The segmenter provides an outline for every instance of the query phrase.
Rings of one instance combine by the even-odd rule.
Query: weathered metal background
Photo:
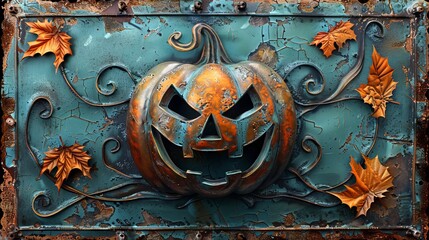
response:
[[[160,239],[164,238],[193,239],[269,239],[273,237],[297,239],[378,238],[425,238],[428,230],[427,207],[427,99],[428,84],[427,73],[427,3],[423,1],[319,1],[247,1],[246,9],[238,9],[239,1],[203,1],[199,11],[195,11],[194,1],[122,1],[127,7],[121,11],[119,1],[56,2],[23,0],[6,2],[2,46],[5,52],[3,64],[2,101],[3,116],[2,155],[5,181],[2,186],[2,238],[51,239],[47,236],[58,236],[74,240],[77,236],[110,239]],[[182,43],[191,40],[191,28],[197,23],[207,23],[215,29],[234,62],[249,60],[265,62],[284,78],[293,93],[297,109],[298,135],[289,169],[307,167],[312,169],[301,178],[287,169],[274,185],[249,195],[207,199],[196,197],[181,197],[159,193],[142,179],[131,157],[126,138],[127,101],[141,78],[154,66],[165,61],[196,62],[201,51],[177,52],[166,43],[169,35],[176,31],[182,32]],[[394,186],[383,199],[377,199],[366,216],[355,218],[356,212],[331,195],[314,190],[342,184],[350,176],[349,157],[361,160],[361,153],[377,155],[394,177]],[[77,140],[91,154],[92,178],[85,178],[78,172],[71,174],[60,193],[47,175],[39,176],[39,166],[47,150],[60,145],[59,135],[69,146]],[[367,81],[373,45],[394,70],[393,77],[398,84],[393,97],[400,105],[388,104],[385,118],[377,120],[371,116],[372,109],[360,99],[355,89]],[[62,68],[55,72],[53,54],[22,59],[30,41],[37,39],[25,23],[44,19],[64,22],[64,31],[71,36],[73,55],[67,56]],[[357,40],[348,42],[330,58],[325,58],[320,50],[309,44],[317,33],[342,20],[353,22]],[[340,88],[343,77],[361,67],[361,71],[336,98],[346,100],[306,108],[302,103],[319,103],[333,95]],[[310,94],[304,86],[307,80],[315,80],[308,87],[319,94]],[[116,85],[114,93],[108,96],[102,94],[113,90]],[[320,162],[314,164],[320,153]]]

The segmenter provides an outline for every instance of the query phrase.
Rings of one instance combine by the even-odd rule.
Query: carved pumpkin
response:
[[[204,35],[205,41],[201,57],[196,64],[185,64],[177,62],[166,62],[158,65],[151,69],[138,85],[131,99],[127,124],[127,136],[133,158],[140,172],[148,182],[163,191],[173,192],[185,195],[196,194],[207,197],[221,197],[232,193],[245,194],[270,184],[283,172],[289,160],[295,139],[296,121],[293,99],[283,79],[271,68],[261,63],[248,61],[233,64],[225,52],[218,36],[211,27],[205,24],[198,24],[193,27],[193,40],[186,45],[176,41],[181,37],[181,33],[176,32],[169,37],[169,44],[179,51],[189,51],[198,47]]]

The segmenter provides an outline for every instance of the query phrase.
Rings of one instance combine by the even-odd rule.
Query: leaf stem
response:
[[[60,141],[62,145],[62,146],[66,146],[65,145],[61,136],[59,136]]]

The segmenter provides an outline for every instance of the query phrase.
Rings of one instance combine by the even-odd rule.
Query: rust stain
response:
[[[309,0],[303,0],[299,3],[298,8],[299,10],[303,12],[309,13],[313,12],[315,8],[319,6],[319,1]]]
[[[288,227],[292,227],[293,226],[295,222],[295,218],[293,214],[291,213],[290,213],[284,216],[284,226]]]
[[[2,98],[2,101],[1,99],[3,113],[6,115],[8,115],[12,114],[15,110],[15,100],[12,98]]]
[[[252,16],[251,18],[250,16],[249,23],[252,25],[258,27],[264,25],[269,22],[269,18],[268,17],[264,17]]]
[[[88,236],[83,237],[76,233],[62,233],[58,235],[57,234],[54,238],[51,236],[40,236],[34,235],[26,236],[25,239],[32,240],[50,240],[54,239],[65,240],[74,240],[78,239],[93,240],[117,240],[117,238],[116,236],[104,237],[86,237]]]
[[[421,199],[423,199],[422,203],[421,204],[421,209],[419,209],[418,214],[418,219],[423,223],[422,226],[423,227],[422,231],[422,235],[424,239],[428,239],[429,237],[429,200],[428,202],[429,196],[429,165],[427,161],[425,163],[422,168],[418,170],[420,175],[422,178],[421,187]],[[428,153],[426,152],[425,160],[429,159],[428,158]]]
[[[405,77],[405,82],[407,87],[411,86],[411,82],[409,78],[410,69],[406,67],[403,64],[402,69],[403,70]]]
[[[252,61],[260,62],[265,64],[274,69],[278,61],[278,56],[276,51],[274,47],[267,43],[261,43],[255,51],[250,54],[248,59]]]
[[[135,17],[135,22],[140,25],[144,24],[145,22],[142,18],[138,17]]]
[[[400,217],[398,211],[392,211],[392,209],[395,209],[397,205],[398,198],[396,194],[390,192],[385,194],[384,193],[385,197],[377,200],[378,203],[374,204],[372,207],[371,211],[378,215],[381,221],[398,223],[400,221]]]
[[[180,0],[161,1],[157,0],[130,0],[129,5],[133,6],[134,5],[140,5],[152,7],[157,12],[180,12]]]
[[[337,232],[330,233],[325,235],[325,238],[320,238],[318,239],[332,240],[341,239],[345,240],[350,239],[377,239],[404,240],[410,240],[415,238],[403,236],[396,233],[397,232],[390,234],[383,233],[377,230],[373,230],[375,231],[366,231],[362,233],[359,234],[349,235],[336,231]]]
[[[66,24],[70,26],[72,26],[76,25],[78,21],[77,18],[70,18],[66,20]]]
[[[2,23],[2,48],[4,53],[3,64],[3,72],[4,72],[7,66],[7,56],[9,55],[10,49],[15,32],[15,24],[16,26],[15,20],[17,20],[9,15],[8,15],[7,11],[4,11],[4,19]],[[6,9],[8,9],[11,4],[10,3],[6,3],[4,7]]]
[[[154,29],[149,29],[148,32],[144,37],[144,39],[146,39],[152,35],[155,34],[159,33],[160,28],[158,27]]]
[[[44,8],[47,13],[63,13],[64,9],[64,8],[70,10],[70,11],[79,10],[87,10],[96,13],[100,13],[105,9],[113,5],[113,2],[107,1],[90,0],[73,3],[69,3],[68,1],[59,1],[59,2],[40,0],[31,0],[28,2],[37,2],[40,6]]]
[[[117,4],[118,0],[112,1],[106,1],[92,0],[80,1],[72,3],[65,1],[28,0],[31,2],[36,2],[44,8],[45,12],[50,13],[56,13],[60,14],[68,11],[85,10],[96,13],[101,13],[107,9]],[[130,8],[134,6],[144,5],[153,8],[153,12],[180,12],[180,0],[163,1],[151,0],[124,0]],[[259,6],[268,6],[287,3],[290,4],[297,4],[300,11],[307,13],[311,13],[319,6],[320,0],[247,0],[246,2],[250,4],[259,4]],[[346,13],[352,13],[356,12],[356,8],[362,8],[363,6],[370,11],[374,11],[377,1],[375,0],[370,0],[364,5],[358,0],[349,0],[341,2],[337,0],[323,0],[324,3],[339,3],[343,5]],[[273,8],[265,8],[263,9],[259,9],[258,13],[269,13]],[[207,9],[211,0],[203,1],[203,9]],[[251,22],[261,23],[260,20],[254,21],[260,17],[251,17]],[[241,0],[234,0],[232,4],[236,5]],[[38,11],[35,8],[34,11]]]
[[[269,240],[276,239],[274,240],[289,239],[295,239],[318,240],[333,240],[344,239],[342,240],[351,239],[389,239],[395,240],[414,239],[411,237],[407,237],[400,235],[396,233],[390,234],[383,233],[377,230],[370,230],[372,231],[359,232],[352,234],[347,234],[343,232],[337,231],[309,231],[305,232],[299,231],[279,231],[267,233],[263,233],[257,234],[251,231],[239,232],[224,232],[229,235],[229,239],[246,240]]]
[[[342,4],[344,7],[344,13],[352,14],[364,7],[370,12],[374,11],[378,0],[370,0],[363,5],[359,0],[346,0],[342,1],[334,0],[248,0],[245,2],[252,4],[256,4],[260,3],[272,5],[283,4],[297,4],[299,10],[305,13],[312,13],[319,6],[320,2],[327,3]],[[234,0],[234,5],[241,1],[239,0]],[[268,13],[271,11],[266,11],[262,13]]]
[[[269,17],[264,17],[252,16],[251,18],[250,16],[249,22],[251,25],[259,27],[260,26],[264,25],[269,22]],[[273,11],[271,10],[273,9],[271,4],[270,3],[262,2],[264,3],[260,3],[257,8],[256,13],[265,13]]]
[[[424,153],[423,159],[418,159],[419,161],[423,161],[423,164],[417,165],[416,172],[421,176],[421,180],[417,183],[412,184],[418,184],[421,190],[420,196],[421,202],[421,208],[417,209],[415,218],[419,220],[422,224],[422,236],[424,240],[429,238],[429,174],[429,161],[428,163],[429,155],[427,149],[429,149],[429,109],[426,107],[423,112],[421,118],[417,122],[416,138],[417,139],[417,149],[424,149],[425,155]],[[417,81],[417,98],[424,102],[428,103],[428,96],[429,98],[428,89],[428,79],[426,79],[421,86],[422,81]]]
[[[95,13],[101,13],[110,8],[118,5],[118,0],[112,1],[108,1],[90,0],[80,1],[73,3],[66,1],[57,1],[35,0],[29,0],[29,2],[37,2],[40,6],[44,8],[47,13],[64,13],[68,11],[86,10]],[[163,1],[151,0],[125,0],[130,9],[133,6],[148,6],[154,8],[155,11],[160,12],[180,12],[180,0],[172,0],[167,2]],[[120,12],[116,12],[114,15],[118,14]]]
[[[115,18],[103,17],[103,19],[105,26],[105,32],[108,33],[119,32],[125,30],[124,26],[123,25],[123,21]]]
[[[339,149],[343,149],[345,146],[349,144],[352,139],[353,133],[354,132],[351,132],[343,144]]]
[[[76,213],[64,219],[64,221],[75,226],[82,226],[89,227],[94,226],[99,223],[103,221],[108,221],[114,213],[115,209],[99,201],[95,200],[84,200],[81,202],[81,206],[84,211],[84,216],[80,216]],[[91,212],[88,208],[89,204],[91,207]]]
[[[291,3],[296,3],[299,1],[297,0],[288,0],[290,1],[286,0],[247,0],[246,3],[260,3],[262,2],[268,4],[274,4]],[[240,2],[241,1],[243,0],[234,0],[234,4],[236,4]]]
[[[429,95],[429,72],[427,72],[427,73],[422,80],[423,81],[416,81],[416,101],[421,102],[428,102],[429,98],[428,99]]]
[[[107,117],[104,118],[106,122],[105,122],[99,130],[101,131],[104,130],[114,123],[114,120]]]
[[[9,125],[6,123],[6,119],[11,118],[11,114],[15,111],[15,100],[12,98],[2,98],[1,102],[3,114],[2,119],[2,134],[3,132],[1,139],[2,159],[6,159],[6,148],[15,146],[15,138],[14,127]]]
[[[2,239],[6,239],[8,236],[8,232],[10,229],[14,229],[17,223],[16,192],[14,187],[15,181],[14,177],[15,175],[14,169],[5,169],[4,161],[2,165],[3,169],[3,181],[0,187],[1,193],[1,201],[0,205],[3,215],[1,219],[1,225],[3,227],[0,234]],[[1,130],[2,128],[1,147],[1,155],[3,161],[6,159],[6,148],[14,146],[14,135],[13,128],[6,123],[6,119],[15,111],[15,100],[12,98],[5,98],[2,92],[1,106],[3,113]],[[7,67],[7,60],[11,49],[11,45],[15,34],[16,25],[15,18],[11,16],[4,10],[4,19],[2,25],[2,48],[4,53],[3,64],[3,73]],[[8,9],[11,4],[7,2],[4,7]],[[4,86],[4,79],[1,80],[1,85]]]
[[[310,239],[369,239],[412,239],[394,234],[389,235],[375,231],[369,231],[368,233],[353,235],[355,236],[348,236],[338,232],[329,233],[324,237],[319,233],[309,233],[304,235]],[[265,234],[257,236],[253,233],[249,232],[241,233],[229,232],[231,239],[282,239],[289,238],[293,239],[293,236],[298,239],[303,237],[302,233],[293,233],[287,232],[281,233],[274,233],[273,235]],[[105,7],[112,6],[110,1],[93,1],[89,0],[78,4],[36,0],[40,3],[51,3],[45,6],[59,6],[54,8],[59,11],[63,9],[58,5],[65,5],[70,9],[86,9],[86,7],[77,7],[83,4],[92,4],[91,6],[99,5],[101,8],[93,6],[92,11],[97,12]],[[426,150],[428,141],[427,134],[429,128],[427,123],[428,111],[423,114],[425,119],[421,119],[424,123],[423,130],[416,132],[418,139],[425,139],[417,142],[419,146],[424,146]],[[389,196],[384,199],[387,202],[382,204],[387,209],[375,209],[375,212],[381,217],[389,215],[389,209],[394,208],[396,203],[393,196]],[[13,201],[15,195],[13,187],[2,185],[1,189],[2,191],[1,195],[3,200],[1,204],[3,211],[5,210],[4,202],[10,202],[6,199]],[[14,28],[6,29],[3,24],[3,36],[2,47],[8,51],[14,32]],[[296,0],[299,5],[300,10],[306,12],[311,12],[318,6],[318,1],[304,0],[300,1]],[[423,83],[416,83],[422,86],[417,88],[417,98],[426,102],[425,93],[428,89],[428,80]],[[162,2],[148,0],[144,2],[158,10],[168,10],[169,7]],[[251,17],[250,21],[251,25],[260,26],[268,23],[267,19],[255,17]],[[145,224],[152,221],[155,223],[161,220],[154,217],[146,212],[141,212],[145,220]],[[62,239],[76,239],[80,236],[76,234],[71,233],[57,235]],[[286,226],[293,224],[294,218],[293,214],[287,214],[284,220]],[[148,236],[140,239],[163,239],[161,235],[157,233],[152,233]],[[405,49],[410,53],[412,38],[407,38],[405,45]],[[393,172],[398,171],[403,168],[395,166],[395,161],[389,161],[388,162],[391,166]],[[360,3],[356,0],[345,1],[344,6],[353,6],[351,4]],[[51,237],[34,236],[30,239],[51,239]],[[3,178],[11,180],[13,178],[6,172]],[[428,199],[427,191],[423,191],[422,199]],[[422,211],[427,211],[427,201],[424,201]],[[141,4],[142,1],[135,1],[131,0],[129,4]],[[274,3],[279,3],[283,1],[268,0],[265,2]],[[367,4],[373,8],[375,2],[371,0]],[[175,4],[179,5],[179,0],[171,1],[170,5]],[[422,174],[426,180],[425,173],[426,168],[422,168]],[[9,34],[11,38],[9,41],[4,41],[5,35],[7,38]],[[192,232],[187,236],[195,236],[196,233]],[[250,0],[249,2],[260,2],[260,0]],[[7,66],[4,58],[3,69]],[[105,239],[116,239],[116,237],[102,238]],[[6,208],[14,208],[14,206],[6,206]],[[7,213],[15,214],[15,210]],[[325,2],[336,2],[329,0]],[[5,226],[3,218],[2,225]],[[117,30],[114,26],[113,31]],[[87,239],[96,239],[94,238],[84,238]],[[6,218],[7,212],[4,213]]]
[[[16,215],[17,211],[16,206],[16,193],[14,187],[15,181],[13,177],[9,171],[4,171],[3,179],[3,183],[0,187],[1,193],[1,201],[0,206],[3,213],[3,216],[1,220],[1,226],[3,226],[1,233],[2,239],[7,239],[8,235],[8,228],[15,228],[12,226],[16,226],[17,221],[17,217]]]
[[[123,25],[123,23],[131,21],[132,17],[128,16],[125,16],[121,17],[103,17],[103,19],[105,26],[105,32],[108,33],[119,32],[125,30],[125,28]],[[120,1],[116,0],[112,5],[103,11],[102,10],[102,14],[107,15],[113,15],[117,14],[121,12],[119,9],[118,2]],[[127,7],[123,13],[128,15],[132,15],[134,14],[131,7]],[[126,3],[129,1],[123,1]]]
[[[141,223],[135,224],[138,226],[145,226],[154,225],[158,225],[162,223],[162,220],[160,218],[156,217],[153,216],[146,211],[142,211],[142,213],[141,213],[144,219],[145,220]]]
[[[411,54],[412,52],[414,39],[413,38],[409,36],[409,37],[406,38],[405,45],[405,50],[409,53]]]
[[[271,240],[276,239],[274,240],[287,239],[306,239],[310,240],[315,239],[324,239],[321,233],[317,232],[308,232],[286,231],[280,231],[268,233],[264,233],[257,234],[253,232],[249,231],[244,231],[246,232],[228,232],[226,233],[230,235],[229,239],[248,240]]]

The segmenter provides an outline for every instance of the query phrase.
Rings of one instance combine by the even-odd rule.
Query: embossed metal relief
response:
[[[195,193],[201,196],[210,197],[228,196],[232,193],[247,194],[260,187],[266,187],[279,177],[287,165],[295,142],[296,120],[293,99],[286,85],[280,76],[269,67],[258,62],[248,62],[232,63],[214,29],[205,24],[198,24],[193,27],[193,40],[188,44],[182,44],[175,41],[182,35],[178,32],[170,36],[169,43],[176,49],[182,51],[192,51],[202,42],[201,35],[205,36],[201,57],[196,64],[181,64],[173,61],[158,65],[148,72],[137,87],[131,100],[127,125],[127,138],[134,161],[146,180],[160,189],[169,189],[179,194],[188,195]]]
[[[167,5],[150,2],[87,2],[83,3],[41,2],[7,3],[6,33],[5,40],[6,51],[2,105],[4,115],[3,164],[5,171],[2,196],[2,237],[42,239],[46,236],[125,239],[144,237],[179,238],[250,239],[274,236],[285,238],[335,238],[347,237],[370,238],[383,237],[425,238],[427,233],[427,195],[425,177],[427,143],[425,134],[427,59],[426,2],[371,3],[308,2],[301,3],[206,1],[169,1]]]

